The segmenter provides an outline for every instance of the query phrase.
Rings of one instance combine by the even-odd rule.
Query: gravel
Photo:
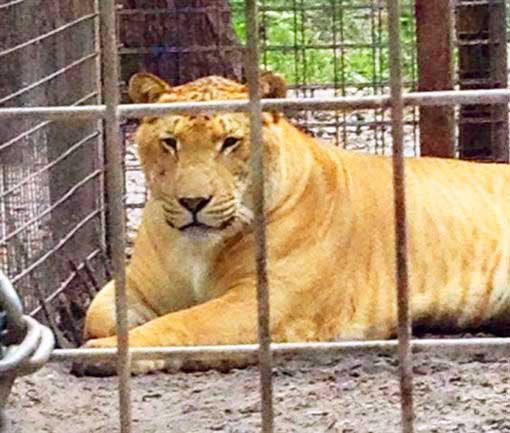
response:
[[[320,362],[290,361],[274,369],[275,432],[323,433],[371,433],[398,432],[400,424],[399,390],[397,362],[393,356],[377,354],[322,358]],[[211,432],[247,433],[260,431],[259,377],[256,367],[222,373],[214,371],[194,373],[160,373],[132,378],[133,432],[173,432],[178,433]],[[414,355],[414,394],[417,419],[415,432],[446,433],[450,432],[497,433],[510,432],[510,365],[504,357],[494,354],[470,354],[440,355],[429,352]],[[54,433],[86,433],[97,432],[114,433],[119,431],[117,387],[116,378],[78,378],[70,375],[68,366],[51,364],[38,373],[17,380],[10,397],[7,413],[13,424],[13,431],[17,433],[49,432]]]

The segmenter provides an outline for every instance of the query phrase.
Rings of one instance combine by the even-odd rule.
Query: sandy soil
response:
[[[274,369],[275,431],[307,433],[382,433],[399,432],[399,391],[396,359],[391,355],[367,354],[323,358],[320,363],[305,361],[292,361]],[[169,432],[181,433],[218,432],[241,433],[258,432],[260,425],[260,407],[258,389],[258,372],[256,367],[224,373],[213,371],[198,373],[156,374],[134,378],[132,395],[134,432],[152,433]],[[415,354],[415,404],[417,415],[417,432],[445,433],[449,432],[498,433],[510,432],[510,365],[504,356],[476,354],[442,355],[429,352]],[[36,374],[16,381],[7,411],[17,433],[49,432],[54,433],[114,433],[119,431],[116,378],[77,378],[67,373],[68,366],[51,364]]]

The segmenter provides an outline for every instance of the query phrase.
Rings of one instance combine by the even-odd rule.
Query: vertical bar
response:
[[[100,0],[101,31],[103,68],[104,100],[106,107],[105,120],[107,171],[106,172],[106,185],[108,193],[108,219],[110,226],[110,236],[113,270],[116,287],[115,292],[116,317],[118,346],[117,350],[119,389],[119,400],[121,433],[128,433],[132,432],[131,419],[130,376],[130,364],[127,319],[127,299],[125,285],[125,224],[123,200],[123,187],[124,183],[121,142],[119,132],[119,121],[117,113],[117,109],[119,102],[119,92],[118,88],[119,78],[116,33],[115,0]]]
[[[334,93],[335,97],[338,96],[339,86],[338,59],[337,58],[338,43],[337,30],[336,20],[337,16],[337,0],[330,0],[331,11],[333,43],[333,57],[334,89]],[[340,138],[339,134],[340,124],[340,118],[338,110],[335,110],[334,114],[335,122],[335,145],[338,146],[340,145]],[[343,147],[347,146],[344,140]],[[342,112],[344,118],[346,113]],[[344,120],[344,129],[345,127],[345,118]]]
[[[377,19],[378,23],[377,28],[378,41],[377,39],[378,53],[378,69],[379,87],[379,91],[384,91],[384,89],[387,85],[384,78],[384,72],[386,68],[384,61],[386,56],[383,47],[383,32],[385,17],[383,17],[383,8],[381,4],[379,4],[378,9],[378,15]],[[380,152],[376,147],[376,154],[385,154],[386,148],[385,128],[386,122],[386,113],[384,109],[379,110],[380,119],[380,123],[381,127],[379,128],[380,134],[380,138],[381,148]]]
[[[346,69],[345,36],[345,31],[344,12],[345,6],[343,0],[339,0],[338,10],[339,14],[340,29],[340,64],[341,96],[344,97],[347,95],[346,88]],[[347,135],[347,117],[346,112],[344,109],[342,112],[342,133],[343,147],[345,148],[348,142]],[[335,56],[335,63],[337,60]]]
[[[414,22],[414,27],[413,38],[411,42],[411,88],[413,92],[417,91],[417,60],[418,56],[417,49],[417,39],[416,30],[417,26],[416,21],[416,10],[413,10]],[[414,106],[411,107],[412,111],[413,141],[413,153],[415,156],[420,154],[420,144],[418,140],[419,130],[419,121],[417,118],[418,108]],[[452,138],[452,142],[453,148],[455,145],[455,135]],[[407,5],[410,9],[414,8],[412,4]],[[452,122],[454,122],[456,118],[452,117]],[[452,132],[454,135],[455,131],[453,126]],[[452,113],[453,117],[455,111],[454,109]]]
[[[247,46],[246,64],[245,66],[248,82],[250,102],[250,128],[251,150],[251,162],[254,178],[254,212],[255,256],[256,261],[257,283],[259,361],[262,409],[262,433],[273,433],[272,363],[272,354],[270,348],[271,337],[269,325],[270,320],[267,268],[266,239],[266,230],[264,208],[264,178],[262,128],[262,116],[260,100],[258,61],[259,57],[258,42],[257,7],[256,0],[246,0]]]
[[[372,94],[377,95],[381,87],[380,78],[378,75],[377,52],[378,46],[376,24],[376,10],[380,5],[375,0],[371,0],[370,7],[371,46],[372,50]],[[382,122],[379,119],[379,112],[382,111],[382,116],[384,116],[384,110],[373,109],[375,119],[374,138],[374,153],[377,154],[379,145],[379,131],[384,129]]]
[[[94,51],[98,54],[95,60],[95,74],[96,84],[95,89],[97,93],[96,102],[99,105],[103,103],[102,80],[102,66],[101,33],[100,8],[100,0],[94,0],[94,12],[98,15],[93,18],[94,26]],[[100,176],[99,181],[100,186],[99,187],[101,195],[98,207],[104,209],[100,215],[101,225],[100,244],[103,251],[106,251],[107,236],[106,219],[106,208],[105,203],[106,195],[105,191],[106,187],[105,182],[105,175],[103,171]],[[105,163],[104,122],[103,118],[97,121],[97,129],[99,133],[97,140],[98,146],[97,150],[100,161],[101,168],[104,169]]]
[[[292,4],[293,16],[293,35],[294,33],[293,42],[294,66],[294,71],[295,75],[294,80],[296,85],[295,92],[295,96],[299,96],[300,85],[300,80],[299,76],[300,72],[299,65],[298,40],[298,31],[297,12],[298,14],[297,7],[297,0],[293,0]]]
[[[418,59],[418,91],[452,90],[454,85],[453,77],[452,0],[416,0],[415,4]],[[420,143],[422,156],[454,157],[454,107],[448,106],[446,107],[420,107]]]
[[[303,82],[301,83],[303,86],[303,97],[309,97],[307,93],[308,77],[307,55],[307,51],[306,26],[306,11],[305,0],[300,0],[299,8],[301,20],[300,25],[300,34],[301,38],[300,42],[301,48],[300,48],[302,67],[302,74]],[[308,122],[310,118],[310,111],[305,109],[304,114],[303,126],[307,129],[308,127]],[[310,91],[310,96],[312,96],[312,91]]]
[[[412,385],[412,365],[410,341],[411,335],[411,321],[409,309],[409,290],[408,283],[406,218],[405,195],[405,185],[403,137],[403,110],[400,31],[400,0],[387,0],[389,35],[391,105],[392,125],[393,157],[393,180],[395,211],[396,259],[397,294],[398,302],[399,370],[400,377],[402,433],[414,433],[414,419]]]

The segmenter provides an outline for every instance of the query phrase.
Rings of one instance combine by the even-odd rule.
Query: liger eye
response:
[[[164,152],[167,153],[171,152],[172,153],[176,153],[177,151],[177,141],[175,138],[171,137],[166,137],[168,138],[163,138],[161,141],[161,146]]]
[[[238,145],[240,142],[240,138],[234,137],[227,137],[224,141],[222,145],[221,151],[223,152],[227,150],[227,149],[231,149]]]

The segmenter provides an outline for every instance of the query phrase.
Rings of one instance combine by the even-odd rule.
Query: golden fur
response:
[[[257,341],[255,278],[249,157],[249,119],[244,113],[205,114],[146,118],[136,133],[139,152],[150,193],[127,274],[130,338],[132,346],[204,345],[250,343]],[[321,144],[292,126],[283,116],[265,113],[263,127],[266,170],[268,256],[272,339],[279,342],[388,338],[395,335],[397,322],[395,280],[394,225],[391,160],[387,157],[358,154]],[[409,234],[408,238],[412,317],[414,324],[460,329],[506,323],[510,313],[510,168],[505,165],[493,165],[433,158],[412,158],[406,160],[406,185]],[[130,82],[130,95],[136,102],[201,100],[246,98],[246,86],[218,77],[209,77],[175,88],[148,74],[138,74]],[[88,347],[115,347],[114,287],[110,281],[95,298],[86,316],[85,335]],[[196,218],[206,226],[182,229],[193,220],[190,212],[179,203],[179,198],[211,198]],[[281,79],[267,73],[260,82],[264,95],[283,96],[285,85]],[[161,367],[161,363],[144,363],[139,372]],[[224,149],[228,136],[240,140]]]

